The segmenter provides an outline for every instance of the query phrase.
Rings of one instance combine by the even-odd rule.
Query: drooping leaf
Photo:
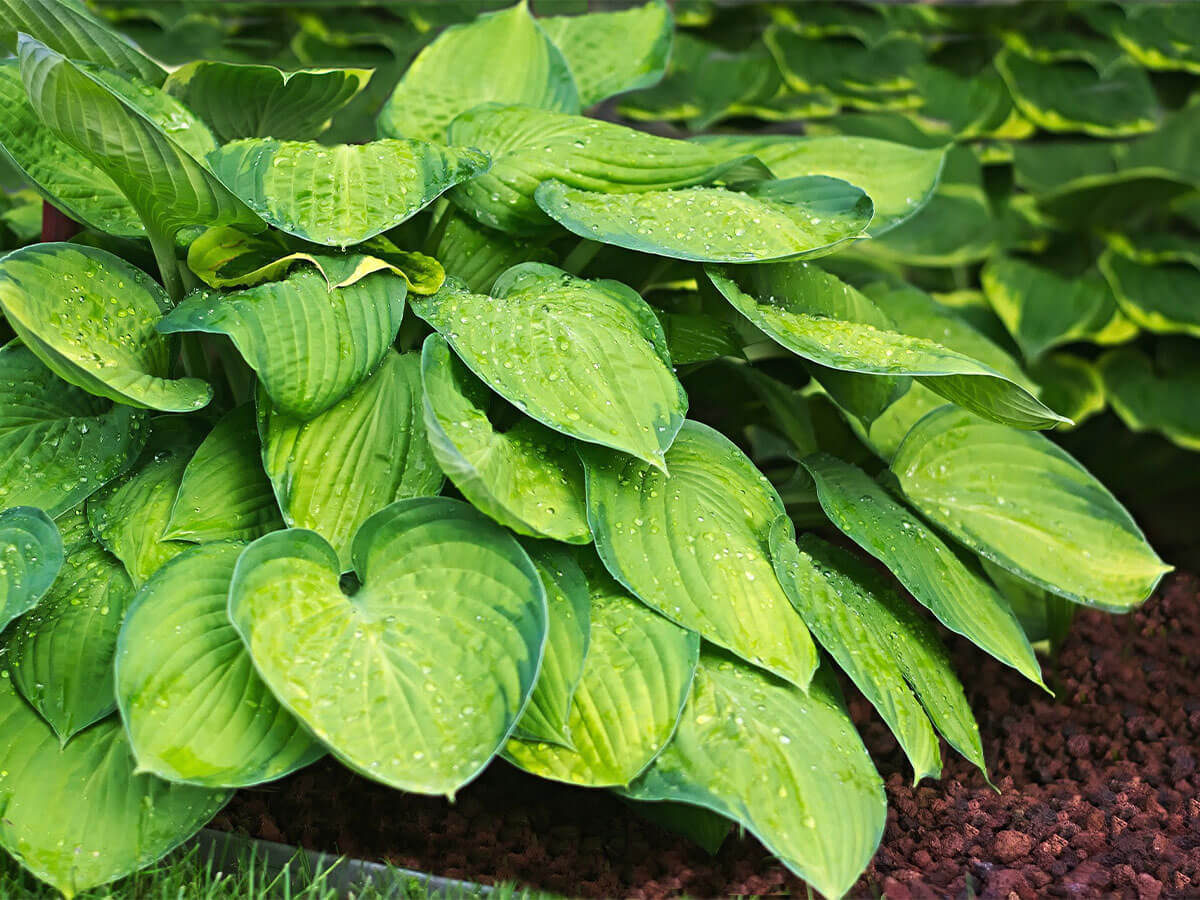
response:
[[[355,536],[353,556],[361,588],[350,598],[339,589],[340,565],[334,550],[312,531],[290,530],[259,538],[240,558],[230,590],[229,613],[260,673],[276,697],[347,765],[368,777],[406,791],[451,795],[477,775],[504,743],[524,709],[540,665],[547,628],[546,597],[536,569],[511,535],[463,503],[443,498],[400,500],[371,517]]]
[[[882,783],[831,681],[820,676],[806,692],[715,651],[706,649],[697,668],[695,683],[673,741],[627,793],[636,799],[676,801],[706,807],[732,819],[756,837],[789,868],[827,897],[841,897],[852,887],[876,851],[886,820],[886,799]]]
[[[1181,343],[1175,346],[1181,352],[1160,354],[1155,360],[1134,349],[1118,349],[1105,354],[1098,363],[1110,404],[1126,426],[1135,431],[1157,431],[1179,446],[1192,450],[1200,450],[1200,365],[1191,339],[1178,339]]]
[[[334,406],[311,418],[296,417],[280,410],[259,394],[259,416],[263,463],[288,526],[316,531],[335,548],[345,571],[351,564],[351,544],[357,531],[369,517],[395,501],[438,494],[444,481],[425,428],[419,355],[413,353],[401,355],[389,350],[381,366],[370,378]]]
[[[701,313],[665,312],[655,310],[664,332],[673,365],[680,366],[711,361],[725,356],[740,357],[744,354],[742,341],[733,325],[722,319]]]
[[[450,350],[444,338],[436,334],[428,336],[422,352],[421,373],[424,390],[424,419],[434,457],[444,473],[476,508],[518,533],[573,543],[590,543],[591,537],[585,505],[583,472],[573,440],[524,415],[504,429],[496,426],[491,419],[504,416],[500,401]]]
[[[1099,259],[1099,265],[1121,311],[1137,326],[1153,332],[1185,334],[1200,338],[1200,304],[1195,303],[1200,289],[1200,253],[1192,259],[1184,257],[1167,258],[1155,263],[1141,262],[1111,248]]]
[[[1107,405],[1106,390],[1097,366],[1089,360],[1064,352],[1045,355],[1030,367],[1030,375],[1041,388],[1041,399],[1053,408],[1060,410],[1078,425],[1104,410]]]
[[[256,672],[250,657],[227,615],[229,586],[243,546],[237,543],[219,542],[189,549],[157,571],[139,591],[124,620],[116,653],[115,691],[139,770],[178,782],[210,787],[242,787],[272,780],[315,761],[325,751],[292,716],[283,709]]]
[[[661,828],[687,838],[700,846],[710,855],[716,855],[733,829],[733,823],[730,819],[707,808],[689,804],[664,801],[642,801],[623,796],[626,803],[635,814]]]
[[[142,271],[107,251],[69,243],[42,243],[19,249],[0,259],[0,308],[25,345],[60,378],[89,392],[130,406],[168,411],[193,411],[206,405],[213,394],[210,386],[196,378],[169,379],[170,343],[154,330],[169,302],[162,288]]]
[[[4,630],[12,620],[34,608],[50,589],[63,563],[64,558],[62,538],[55,524],[44,511],[29,506],[13,506],[0,511],[0,598],[0,633]]]
[[[446,273],[464,284],[471,292],[485,294],[490,291],[496,279],[506,270],[522,262],[552,262],[555,255],[545,248],[523,241],[481,225],[461,213],[448,213],[449,217],[434,254],[445,268]]]
[[[681,426],[687,407],[686,395],[672,371],[663,332],[651,308],[630,288],[614,280],[586,281],[547,264],[525,263],[508,270],[494,283],[490,296],[474,295],[450,283],[433,297],[412,299],[414,312],[438,330],[467,366],[491,388],[531,417],[571,437],[620,450],[657,465]]]
[[[582,561],[590,595],[590,640],[582,674],[573,699],[567,726],[574,746],[511,739],[504,748],[505,759],[540,777],[589,787],[626,786],[651,764],[671,738],[690,690],[699,652],[700,637],[669,622],[629,596],[593,558]]]
[[[580,108],[579,94],[566,59],[528,11],[526,0],[521,0],[513,6],[499,12],[481,16],[473,22],[449,27],[417,55],[379,114],[378,125],[381,136],[443,141],[446,127],[459,113],[491,101],[576,113]],[[507,64],[497,65],[496,51],[502,47]]]
[[[1043,685],[1039,665],[1026,638],[1008,605],[977,570],[967,565],[954,550],[860,469],[821,452],[804,458],[803,463],[815,480],[821,505],[835,526],[877,559],[881,560],[904,586],[945,625],[1039,685]]]

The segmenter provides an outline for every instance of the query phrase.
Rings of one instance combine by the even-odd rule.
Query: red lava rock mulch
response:
[[[935,898],[1127,897],[1142,900],[1200,896],[1200,578],[1176,575],[1137,613],[1121,617],[1081,611],[1056,663],[1046,667],[1057,701],[964,642],[950,642],[980,726],[997,795],[970,765],[943,746],[944,778],[912,788],[910,771],[891,734],[860,697],[851,694],[852,712],[886,780],[890,806],[884,843],[852,895],[900,900]],[[450,877],[489,882],[510,880],[575,897],[658,897],[804,894],[804,887],[751,838],[730,838],[716,857],[643,821],[607,792],[579,790],[531,778],[500,762],[460,793],[457,802],[398,794],[326,761],[272,785],[239,793],[214,826],[315,849],[377,859]]]

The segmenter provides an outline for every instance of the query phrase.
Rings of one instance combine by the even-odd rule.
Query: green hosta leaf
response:
[[[760,182],[742,192],[709,187],[656,191],[611,193],[574,189],[556,180],[543,183],[535,193],[538,205],[563,226],[580,236],[632,250],[699,262],[758,262],[826,255],[839,244],[862,237],[872,217],[872,202],[862,190],[842,180],[818,175]]]
[[[623,798],[631,810],[640,817],[663,829],[685,837],[702,847],[711,856],[715,856],[733,829],[733,821],[706,808],[689,804],[658,801],[640,801],[624,796]]]
[[[1066,353],[1059,352],[1045,356],[1030,367],[1030,375],[1040,386],[1042,400],[1054,408],[1062,410],[1077,425],[1103,411],[1107,405],[1106,391],[1097,366],[1091,361]]]
[[[0,845],[13,854],[26,869],[70,898],[85,889],[115,880],[157,860],[199,830],[226,802],[230,793],[172,784],[149,775],[137,775],[121,720],[114,715],[81,733],[63,747],[49,726],[16,693],[9,678],[0,678],[0,732],[6,737],[0,744],[0,792]]]
[[[1130,349],[1112,350],[1100,359],[1099,367],[1109,401],[1113,409],[1127,426],[1134,431],[1158,431],[1183,448],[1200,451],[1200,366],[1197,362],[1194,341],[1183,339],[1180,346],[1183,351],[1177,357],[1153,361],[1143,353]]]
[[[354,540],[354,567],[363,586],[350,598],[340,591],[338,554],[316,534],[298,529],[269,535],[253,543],[240,558],[230,590],[229,612],[259,672],[277,698],[345,763],[366,776],[405,791],[452,795],[480,772],[510,734],[527,702],[540,664],[547,628],[546,598],[536,569],[511,535],[463,503],[443,498],[404,500],[383,509],[364,524]]]
[[[580,98],[566,59],[528,11],[526,0],[521,0],[512,7],[445,30],[415,58],[379,114],[378,125],[381,135],[442,141],[447,125],[460,113],[493,100],[573,113],[580,110]],[[497,60],[498,50],[505,60]]]
[[[1048,428],[1064,420],[1020,385],[973,358],[929,340],[895,330],[889,318],[865,296],[834,277],[806,263],[748,267],[708,268],[709,278],[736,309],[778,343],[802,357],[829,368],[865,374],[916,377],[924,386],[973,411],[1017,427]]]
[[[702,140],[733,152],[755,154],[781,180],[813,175],[831,176],[850,183],[865,191],[874,204],[874,216],[867,230],[871,235],[879,235],[902,223],[921,210],[929,200],[938,183],[945,157],[945,149],[921,149],[893,142],[845,135],[799,138],[784,136],[741,137],[735,136],[718,136]]]
[[[247,137],[272,137],[280,141],[305,139],[323,131],[333,114],[353,99],[370,80],[373,71],[365,69],[314,69],[285,72],[271,66],[203,60],[197,60],[174,70],[163,85],[164,90],[176,97],[205,120],[222,142]]]
[[[1083,339],[1105,344],[1118,343],[1135,337],[1136,329],[1119,311],[1112,292],[1100,277],[1093,275],[1071,279],[1064,278],[1051,271],[1014,258],[994,256],[981,272],[981,281],[987,300],[1028,359],[1035,360],[1052,347]]]
[[[1115,151],[1120,167],[1124,169],[1146,168],[1159,171],[1163,170],[1195,186],[1200,180],[1200,163],[1197,159],[1197,151],[1200,146],[1200,103],[1192,102],[1166,117],[1158,130],[1118,147]]]
[[[170,344],[153,330],[169,303],[161,287],[140,270],[107,251],[66,243],[44,243],[23,248],[0,258],[0,305],[14,330],[30,350],[61,378],[91,393],[135,407],[171,411],[193,411],[206,405],[212,396],[210,386],[196,378],[169,379]]]
[[[695,684],[674,739],[649,770],[630,787],[629,795],[637,799],[678,801],[703,806],[736,821],[756,837],[789,868],[827,897],[840,897],[849,891],[873,856],[884,831],[886,800],[882,783],[830,679],[818,678],[807,693],[714,651],[705,650],[697,670]]]
[[[1100,259],[1099,264],[1122,312],[1136,325],[1156,333],[1177,333],[1200,337],[1200,306],[1196,301],[1200,287],[1200,255],[1192,259],[1180,258],[1165,259],[1157,264],[1146,264],[1110,249]]]
[[[582,107],[591,106],[613,95],[654,84],[662,77],[672,45],[673,21],[670,8],[664,0],[651,0],[643,5],[612,12],[599,12],[575,16],[551,16],[540,19],[538,23],[562,53],[574,78]]]
[[[743,343],[734,326],[728,322],[713,316],[702,314],[665,312],[655,310],[664,332],[673,364],[677,366],[706,362],[725,356],[743,357]]]
[[[496,396],[453,354],[440,334],[427,337],[421,358],[425,424],[433,454],[444,473],[476,508],[520,534],[575,543],[591,542],[585,503],[583,471],[572,440],[523,415],[505,429],[492,423],[506,414]]]
[[[201,543],[217,540],[252,540],[284,526],[271,484],[264,471],[253,404],[247,403],[226,414],[199,446],[184,470],[163,537]]]
[[[764,34],[765,42],[777,61],[789,86],[797,90],[825,87],[835,91],[842,90],[904,91],[915,86],[909,71],[922,60],[920,43],[904,36],[869,44],[856,38],[806,35],[785,27],[770,26]]]
[[[883,562],[921,604],[929,608],[942,623],[1039,685],[1043,685],[1039,667],[1033,651],[1010,608],[978,571],[967,566],[946,543],[858,468],[821,452],[802,461],[816,483],[821,506],[835,525],[870,554]]]
[[[388,273],[375,273],[344,288],[331,289],[321,273],[306,265],[279,282],[272,282],[229,294],[202,292],[191,296],[157,324],[161,333],[200,332],[228,335],[257,376],[276,406],[299,417],[312,417],[334,405],[356,387],[382,362],[397,334],[404,311],[407,282]]]
[[[362,242],[407,220],[449,188],[487,169],[487,155],[468,148],[450,148],[414,140],[381,140],[365,144],[328,146],[316,143],[263,138],[242,140],[227,144],[208,156],[213,170],[223,183],[270,224],[287,233],[319,244],[344,247]]]
[[[541,183],[554,178],[569,188],[593,191],[652,191],[711,183],[723,177],[732,179],[763,178],[765,171],[761,164],[695,143],[660,137],[609,122],[529,107],[489,104],[459,115],[448,130],[449,144],[482,149],[492,156],[492,169],[454,188],[450,195],[455,204],[484,224],[516,236],[543,233],[553,223],[538,207],[533,194]]]
[[[964,78],[951,69],[935,65],[921,65],[911,71],[917,90],[924,102],[916,113],[922,126],[961,139],[976,137],[1018,138],[1027,136],[1034,129],[1016,114],[1007,87],[997,71],[990,65],[973,75]]]
[[[351,566],[351,542],[365,520],[394,501],[439,493],[443,479],[425,431],[419,358],[416,353],[401,355],[389,350],[381,366],[369,379],[333,407],[311,418],[298,418],[280,410],[260,395],[259,410],[263,462],[288,526],[311,529],[324,537],[337,551],[344,570]]]
[[[999,236],[999,224],[991,213],[986,193],[978,185],[943,182],[921,212],[906,223],[871,243],[869,250],[871,256],[882,260],[917,266],[934,266],[943,267],[965,265],[984,259],[996,249]]]
[[[235,543],[214,543],[188,550],[159,570],[140,590],[125,618],[116,655],[116,694],[139,769],[170,780],[210,787],[243,787],[278,778],[319,758],[325,751],[292,716],[283,709],[256,672],[247,651],[227,615],[229,587],[243,545]],[[197,730],[199,721],[210,725]]]
[[[0,633],[14,619],[36,606],[53,584],[64,560],[63,541],[55,524],[43,510],[25,506],[14,506],[0,512],[0,600]]]
[[[472,292],[485,294],[490,291],[496,279],[506,270],[522,262],[551,262],[556,257],[549,250],[512,237],[479,224],[461,213],[448,213],[449,217],[434,254],[445,268],[446,273],[461,282]]]
[[[525,263],[508,270],[494,283],[491,296],[474,295],[452,284],[430,298],[413,299],[414,312],[438,330],[464,362],[485,383],[527,415],[571,437],[620,450],[658,466],[683,421],[687,405],[686,395],[673,373],[662,330],[651,308],[630,288],[613,280],[586,281],[547,264]]]
[[[769,482],[729,440],[703,424],[687,421],[666,456],[668,476],[639,461],[603,452],[586,453],[588,515],[600,555],[611,573],[639,599],[674,622],[801,687],[807,686],[817,665],[816,649],[804,624],[790,604],[771,567],[769,537],[771,524],[785,509]]]
[[[573,748],[569,719],[573,699],[581,678],[589,645],[591,604],[587,580],[571,551],[551,542],[526,540],[523,545],[537,569],[546,592],[548,612],[547,640],[541,667],[530,700],[513,734],[524,739],[554,743]]]
[[[73,507],[131,465],[141,451],[147,435],[145,413],[122,404],[113,405],[57,378],[31,351],[15,342],[0,348],[0,506],[34,506],[55,517]]]
[[[43,716],[64,744],[78,732],[114,711],[113,658],[123,616],[135,590],[121,563],[104,550],[90,534],[70,547],[55,585],[33,610],[18,620],[8,633],[6,657],[12,681],[33,707]]]
[[[669,622],[630,597],[593,559],[584,568],[590,595],[590,639],[582,674],[571,705],[568,726],[574,749],[556,744],[510,740],[504,750],[504,757],[521,768],[544,778],[591,787],[625,786],[647,768],[671,738],[690,689],[699,651],[700,637]]]
[[[1200,75],[1200,52],[1195,45],[1195,35],[1200,27],[1200,20],[1195,9],[1185,4],[1158,4],[1132,5],[1116,8],[1099,5],[1082,8],[1086,21],[1115,39],[1122,49],[1142,65],[1148,68],[1172,71],[1185,71]]]

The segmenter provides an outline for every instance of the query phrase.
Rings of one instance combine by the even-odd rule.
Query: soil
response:
[[[962,641],[949,640],[980,725],[997,794],[968,763],[943,746],[943,780],[911,787],[911,773],[893,737],[861,697],[848,690],[853,715],[887,782],[889,810],[885,836],[876,858],[853,892],[855,897],[934,898],[1125,897],[1143,899],[1200,897],[1200,578],[1173,575],[1143,609],[1124,617],[1081,611],[1056,661],[1045,663],[1056,700]],[[716,856],[635,816],[612,795],[535,780],[498,761],[454,802],[397,794],[327,761],[272,785],[240,792],[213,825],[219,828],[485,883],[509,880],[574,897],[642,897],[806,894],[803,886],[750,837],[731,836]]]

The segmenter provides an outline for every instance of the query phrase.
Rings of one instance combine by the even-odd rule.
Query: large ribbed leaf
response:
[[[434,254],[445,268],[446,274],[460,281],[472,292],[485,294],[490,291],[497,277],[506,270],[522,262],[549,262],[554,260],[554,254],[547,249],[509,236],[477,223],[466,215],[455,212],[447,212],[448,218]]]
[[[1135,431],[1157,431],[1181,447],[1200,452],[1200,368],[1193,340],[1180,338],[1181,344],[1171,345],[1177,352],[1173,354],[1160,353],[1156,361],[1134,349],[1122,349],[1108,352],[1098,362],[1110,405],[1127,427]]]
[[[506,412],[501,401],[452,353],[442,336],[435,334],[426,339],[421,359],[425,424],[434,456],[442,469],[471,505],[520,534],[586,544],[592,539],[587,520],[582,467],[577,455],[575,442],[528,417],[510,413],[518,419],[502,428],[491,420],[502,422]]]
[[[364,144],[327,146],[315,142],[283,141],[274,138],[245,139],[227,144],[208,156],[211,167],[225,185],[274,227],[303,239],[325,245],[344,247],[362,242],[407,220],[449,188],[484,171],[488,165],[487,155],[468,148],[450,148],[415,140],[381,140]]]
[[[506,740],[526,705],[540,664],[547,630],[546,596],[536,569],[512,536],[465,504],[444,498],[401,500],[368,519],[355,538],[353,556],[361,588],[350,598],[340,590],[338,554],[315,533],[301,530],[279,532],[256,541],[241,556],[231,585],[229,613],[260,673],[278,699],[345,763],[368,777],[407,791],[451,795],[477,775]]]
[[[272,137],[278,140],[298,140],[310,138],[324,129],[335,112],[352,100],[370,79],[373,71],[365,69],[307,69],[285,72],[272,66],[205,60],[197,60],[174,70],[163,85],[163,89],[177,98],[207,122],[221,142],[248,137]]]
[[[627,792],[637,799],[678,801],[706,807],[736,821],[754,835],[789,868],[827,897],[840,897],[852,887],[873,856],[883,833],[886,815],[884,788],[831,680],[820,676],[806,692],[715,651],[705,650],[698,667],[692,694],[684,709],[676,736],[648,771]]]
[[[586,453],[588,516],[601,558],[617,580],[653,609],[682,626],[801,687],[807,687],[818,661],[811,636],[778,582],[770,560],[769,537],[772,522],[786,511],[774,488],[734,444],[714,430],[695,422],[686,422],[666,456],[667,475],[638,460],[602,451]]]
[[[865,236],[872,216],[871,200],[858,186],[827,176],[807,176],[789,179],[760,181],[740,192],[705,186],[676,190],[612,193],[571,188],[556,180],[545,182],[535,193],[536,202],[544,211],[569,230],[580,236],[637,251],[698,262],[760,262],[827,255],[836,245]]]
[[[331,289],[323,275],[307,264],[291,273],[284,281],[271,282],[231,294],[205,293],[193,294],[157,324],[161,333],[200,332],[228,335],[257,376],[276,406],[298,416],[311,417],[331,407],[361,383],[383,360],[398,331],[405,308],[406,281],[387,272],[375,273],[344,288]]]
[[[975,568],[967,565],[954,550],[860,469],[821,452],[805,458],[803,462],[815,481],[822,508],[836,526],[875,558],[881,560],[904,586],[945,625],[1039,685],[1043,684],[1037,660],[1013,613],[1004,600]]]
[[[59,379],[23,345],[12,343],[0,348],[0,506],[31,506],[43,509],[55,517],[79,503],[131,465],[141,451],[148,432],[144,413],[122,404],[113,405]]]
[[[413,311],[437,329],[468,367],[496,392],[531,417],[571,437],[620,450],[661,467],[663,454],[682,424],[688,401],[671,368],[663,332],[651,308],[629,287],[611,280],[586,281],[547,264],[525,263],[508,270],[496,282],[489,297],[471,294],[455,285],[448,285],[431,298],[413,298]]]
[[[526,0],[521,0],[512,7],[445,30],[416,57],[381,110],[377,124],[381,135],[439,141],[444,140],[446,127],[459,113],[490,101],[514,103],[574,113],[579,111],[580,99],[566,59],[529,13]]]
[[[84,889],[112,881],[155,861],[195,833],[226,803],[230,793],[172,784],[147,774],[135,774],[134,763],[121,721],[115,714],[81,733],[63,747],[50,727],[17,694],[9,678],[0,678],[0,773],[0,809],[0,845],[13,854],[25,868],[70,898]]]
[[[572,702],[567,726],[574,746],[510,739],[503,752],[506,759],[527,771],[549,779],[593,787],[626,786],[649,765],[670,740],[690,690],[699,650],[699,637],[669,622],[629,596],[593,558],[583,560],[590,596],[590,640],[582,674]]]
[[[169,302],[161,287],[142,271],[107,251],[70,243],[42,243],[20,249],[0,258],[0,307],[14,330],[30,350],[61,378],[93,394],[136,407],[170,411],[193,411],[206,405],[213,394],[208,384],[195,378],[170,379],[170,343],[154,330]]]
[[[1168,568],[1159,560],[1128,513],[1096,479],[1064,451],[1043,436],[1015,431],[948,407],[927,415],[908,435],[890,464],[905,495],[927,518],[984,557],[1047,590],[1078,602],[1124,612],[1144,602]]]
[[[36,606],[53,584],[64,560],[63,541],[55,524],[42,510],[25,506],[15,506],[0,511],[0,619],[0,633],[14,619]]]
[[[1200,287],[1200,251],[1190,259],[1183,257],[1166,258],[1156,263],[1142,262],[1110,249],[1100,258],[1099,265],[1123,313],[1138,326],[1159,333],[1177,333],[1200,337],[1200,305],[1196,301]]]
[[[990,418],[1023,428],[1049,428],[1064,420],[1016,382],[975,359],[930,340],[896,330],[888,316],[861,293],[831,275],[803,262],[768,266],[708,268],[709,278],[738,311],[782,346],[819,365],[848,372],[893,376],[915,376],[926,387],[957,403]]]
[[[125,618],[116,653],[116,695],[139,769],[173,781],[212,787],[243,787],[280,777],[315,760],[325,751],[277,701],[255,671],[248,653],[227,615],[229,586],[243,545],[221,542],[190,549],[159,570],[139,591]]]
[[[351,541],[365,519],[397,500],[438,494],[444,481],[425,430],[419,357],[416,353],[400,355],[390,350],[376,373],[343,400],[317,416],[305,420],[276,409],[260,393],[259,406],[262,459],[287,525],[316,531],[336,549],[344,570],[351,568]]]

